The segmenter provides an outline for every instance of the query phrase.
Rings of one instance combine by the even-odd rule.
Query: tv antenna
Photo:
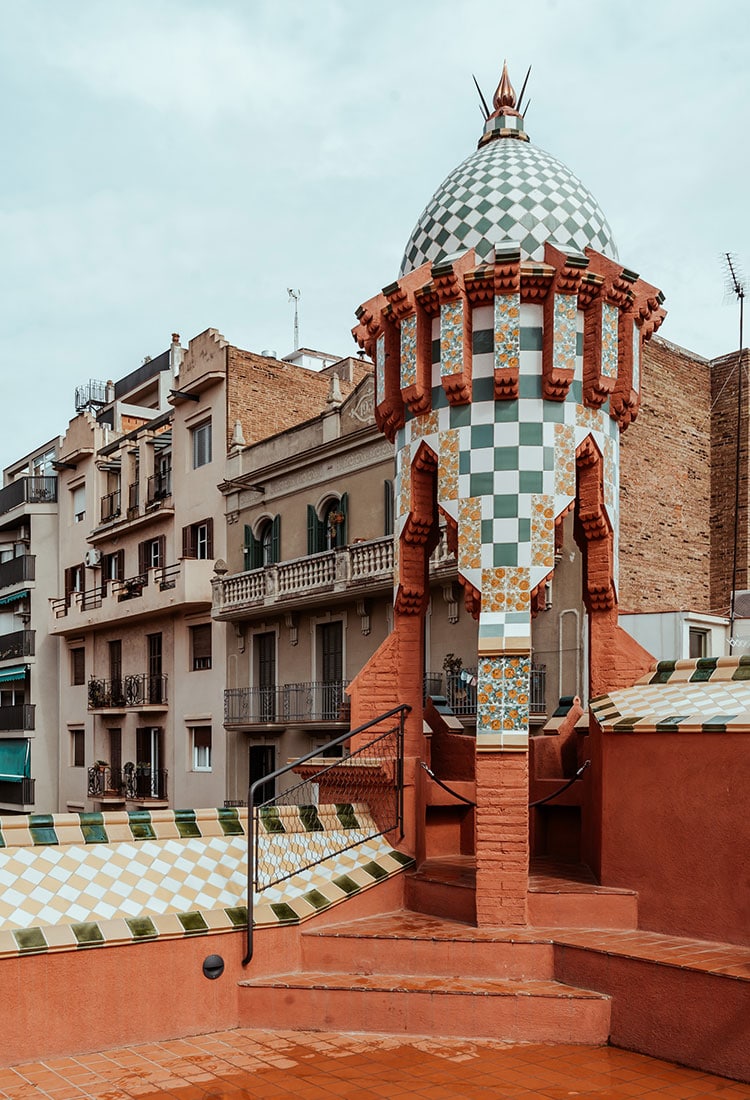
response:
[[[742,374],[744,305],[745,289],[744,282],[740,276],[737,259],[728,251],[724,256],[727,276],[727,291],[735,296],[739,304],[739,330],[738,365],[736,442],[735,457],[735,485],[732,570],[730,605],[730,631],[729,648],[731,656],[735,642],[734,634],[737,562],[738,556],[740,484],[742,407]]]
[[[294,351],[298,350],[299,346],[299,309],[298,305],[301,295],[301,291],[288,288],[288,301],[294,301]]]

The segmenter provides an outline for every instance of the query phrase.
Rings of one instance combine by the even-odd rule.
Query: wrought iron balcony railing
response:
[[[128,485],[128,499],[127,518],[132,519],[138,516],[140,505],[139,485],[137,481]]]
[[[90,678],[88,685],[88,710],[135,708],[150,705],[165,705],[167,701],[167,675],[132,674],[113,679]]]
[[[138,764],[126,763],[123,767],[125,797],[129,800],[135,800],[156,799],[162,801],[166,801],[168,797],[168,770],[153,769],[149,763],[136,763]]]
[[[121,491],[118,489],[101,497],[100,509],[101,523],[109,522],[121,515]]]
[[[125,784],[122,769],[99,765],[88,768],[87,796],[91,798],[101,798],[109,796],[116,797],[124,797],[125,791]]]
[[[171,469],[161,473],[150,476],[147,482],[147,504],[152,505],[159,503],[171,495]]]
[[[458,716],[475,717],[477,710],[477,669],[473,667],[466,667],[457,672],[428,673],[424,676],[424,695],[441,695],[445,697],[453,713]],[[546,686],[546,667],[542,665],[532,667],[530,672],[529,715],[546,714],[545,692]]]
[[[229,725],[286,724],[302,722],[331,722],[349,720],[349,701],[345,691],[350,681],[342,680],[333,683],[313,682],[225,690],[225,723]]]
[[[53,503],[57,501],[57,478],[53,476],[22,476],[0,490],[0,514],[4,514],[20,504],[27,503]]]
[[[35,651],[35,631],[25,629],[0,635],[0,661],[15,658],[33,656]]]
[[[24,554],[12,558],[0,564],[0,589],[14,584],[35,580],[35,555],[29,554]]]
[[[104,581],[92,588],[79,592],[72,592],[67,597],[59,597],[51,601],[51,607],[55,618],[59,619],[68,615],[72,607],[78,608],[84,612],[100,608],[107,597],[112,597],[118,602],[141,598],[151,578],[159,592],[175,589],[182,570],[182,562],[177,564],[156,568],[151,571],[120,580]]]
[[[16,705],[0,706],[0,730],[4,731],[25,730],[35,730],[35,704],[18,704]]]

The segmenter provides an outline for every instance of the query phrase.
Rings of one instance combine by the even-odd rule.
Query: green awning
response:
[[[0,669],[0,682],[18,681],[25,678],[27,669],[27,665],[8,668]]]
[[[30,778],[30,742],[26,739],[9,739],[0,741],[0,781],[20,782],[25,778]]]
[[[16,592],[10,595],[0,598],[0,605],[5,605],[16,602],[29,596],[29,590],[21,590],[23,591]]]

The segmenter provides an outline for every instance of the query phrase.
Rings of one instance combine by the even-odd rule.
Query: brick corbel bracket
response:
[[[431,407],[431,317],[423,307],[416,301],[413,284],[414,279],[398,280],[384,289],[383,293],[391,307],[391,315],[400,330],[403,322],[414,314],[416,327],[416,380],[414,384],[405,387],[401,387],[400,370],[400,345],[399,349],[399,383],[402,400],[415,417],[429,412]]]
[[[592,437],[588,436],[577,449],[576,458],[578,477],[577,522],[585,543],[587,563],[583,597],[589,613],[610,610],[616,606],[614,575],[613,531],[604,505],[603,482],[603,458]]]
[[[549,241],[545,245],[545,263],[555,270],[551,289],[544,301],[542,356],[542,397],[548,400],[565,401],[575,373],[575,360],[568,364],[561,364],[555,361],[555,308],[557,295],[565,295],[578,306],[578,296],[582,278],[589,264],[588,258],[581,253],[571,251],[567,253],[562,251]]]
[[[450,258],[432,265],[431,271],[432,285],[440,306],[460,300],[463,320],[461,369],[451,375],[442,375],[441,380],[449,405],[462,405],[470,402],[472,394],[472,317],[471,306],[465,285],[464,275],[473,268],[475,258],[473,250],[456,259]]]
[[[356,312],[359,323],[352,331],[355,341],[364,349],[368,356],[377,362],[378,338],[383,337],[383,399],[375,405],[375,417],[379,430],[393,443],[396,433],[405,423],[404,405],[400,389],[400,362],[399,331],[394,319],[392,307],[384,295],[380,294],[365,305],[360,306]]]
[[[619,308],[618,337],[618,365],[615,385],[610,391],[610,415],[623,431],[636,419],[640,405],[640,388],[634,387],[634,342],[638,340],[639,354],[643,344],[660,326],[667,314],[662,305],[664,297],[661,291],[639,278],[637,274],[588,247],[586,253],[590,262],[590,271],[602,278],[602,295]],[[584,397],[587,378],[585,360],[584,371]],[[586,356],[586,337],[584,337],[584,353]]]
[[[411,462],[411,508],[400,537],[399,578],[395,601],[395,610],[403,614],[425,614],[429,597],[428,570],[429,557],[439,540],[439,527],[435,502],[437,475],[437,456],[426,444],[422,444]]]

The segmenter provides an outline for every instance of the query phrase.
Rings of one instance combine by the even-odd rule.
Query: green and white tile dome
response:
[[[588,246],[616,260],[617,251],[608,222],[594,197],[571,171],[554,157],[529,143],[524,132],[521,118],[507,118],[501,124],[513,126],[484,143],[449,175],[437,190],[420,217],[407,243],[399,274],[403,275],[428,262],[432,263],[473,247],[482,260],[490,258],[493,246],[502,241],[515,241],[520,245],[522,259],[543,260],[545,240],[582,251]]]

